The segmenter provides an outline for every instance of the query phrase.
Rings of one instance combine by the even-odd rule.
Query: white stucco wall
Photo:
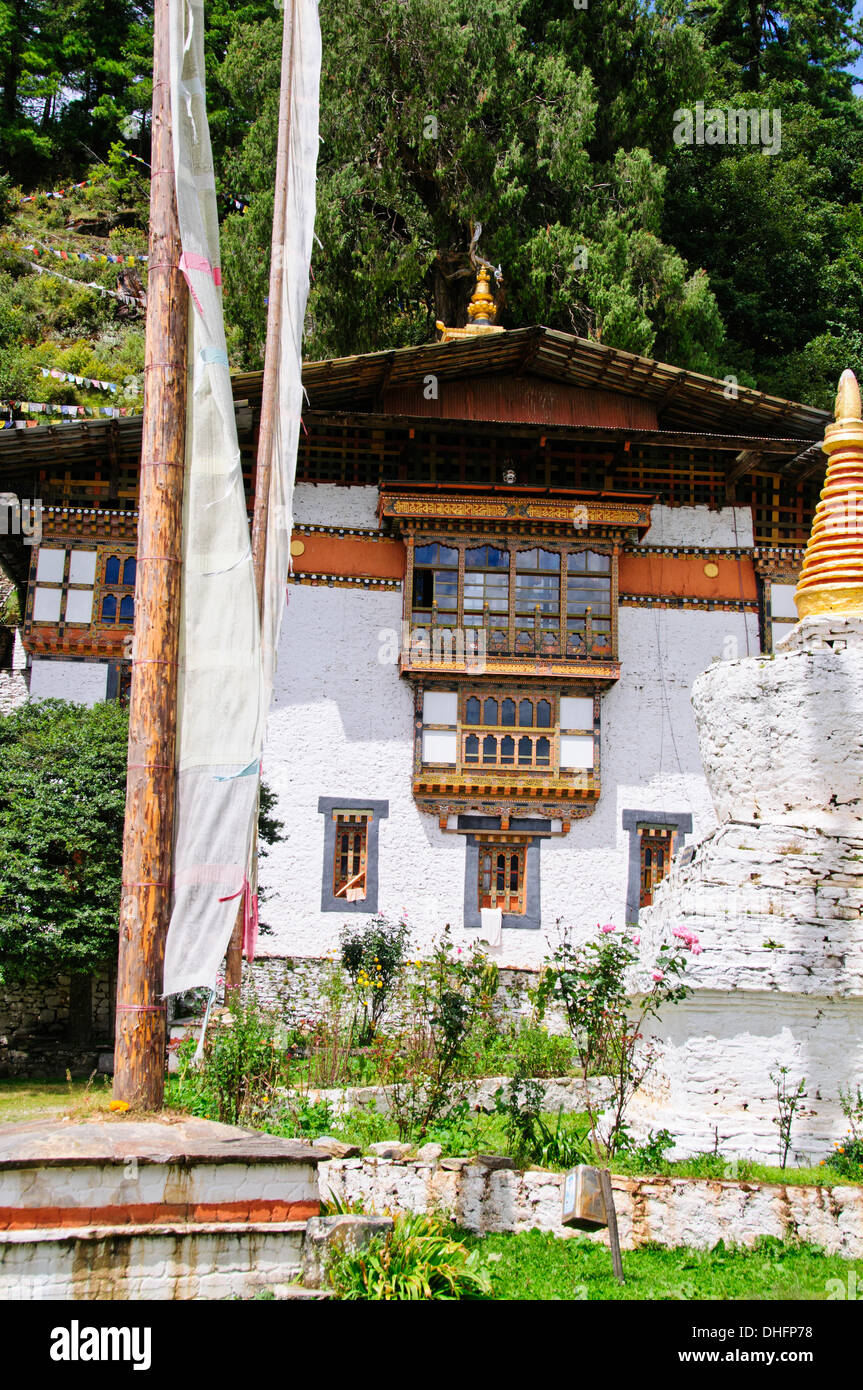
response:
[[[715,511],[705,506],[673,508],[655,504],[651,509],[651,526],[642,540],[643,545],[686,546],[749,547],[755,544],[751,507],[723,508]]]
[[[293,519],[296,524],[306,524],[349,527],[378,528],[377,510],[379,497],[378,488],[373,486],[348,486],[333,484],[297,483],[293,496]]]
[[[33,700],[53,698],[76,702],[90,706],[106,699],[108,663],[99,661],[68,661],[34,657],[31,665],[30,696]]]
[[[405,910],[421,941],[448,922],[465,942],[477,934],[463,931],[465,837],[441,831],[434,817],[420,813],[411,797],[413,692],[394,664],[379,663],[380,631],[399,628],[402,594],[291,585],[264,759],[264,778],[278,796],[278,814],[286,826],[286,840],[272,847],[262,865],[261,882],[269,897],[262,907],[262,919],[275,930],[260,942],[264,954],[322,955],[336,945],[344,914],[320,911],[325,819],[316,811],[319,796],[389,800],[389,818],[381,822],[379,836],[379,908],[389,915]],[[503,965],[540,966],[558,917],[590,931],[600,922],[624,922],[630,839],[620,823],[625,809],[691,813],[696,840],[716,824],[701,769],[689,697],[693,680],[721,651],[730,633],[745,650],[743,615],[716,611],[620,609],[621,682],[604,696],[602,707],[602,796],[592,816],[574,823],[568,836],[545,841],[541,848],[542,931],[506,930],[497,958]]]
[[[688,546],[746,547],[754,544],[751,509],[746,507],[711,509],[706,506],[673,508],[655,504],[651,509],[651,525],[642,542],[647,545]],[[378,527],[378,488],[370,486],[300,483],[294,489],[293,510],[295,523],[347,527]]]

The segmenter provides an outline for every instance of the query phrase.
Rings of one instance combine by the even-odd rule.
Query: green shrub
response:
[[[823,1165],[841,1176],[854,1179],[863,1179],[863,1139],[848,1136],[841,1144],[837,1144],[834,1151],[823,1161]]]
[[[515,1036],[514,1054],[516,1065],[524,1068],[526,1073],[538,1078],[561,1076],[569,1073],[573,1065],[575,1048],[571,1036],[549,1034],[543,1027],[528,1025],[521,1028]]]
[[[328,1268],[329,1282],[339,1298],[346,1300],[439,1300],[486,1299],[492,1297],[491,1280],[477,1250],[471,1251],[449,1234],[442,1218],[431,1214],[411,1213],[395,1217],[393,1230],[382,1237],[374,1237],[365,1248],[353,1252],[335,1251]]]
[[[408,947],[409,929],[404,921],[394,924],[382,915],[376,915],[368,926],[360,928],[343,927],[340,938],[341,961],[351,983],[356,1005],[354,1021],[358,1043],[367,1046],[373,1039],[389,1005],[391,992],[404,962]]]
[[[518,1066],[511,1081],[495,1093],[496,1110],[505,1118],[508,1151],[519,1166],[535,1163],[547,1168],[565,1168],[593,1160],[593,1151],[586,1122],[582,1116],[563,1116],[563,1105],[559,1108],[554,1128],[543,1117],[544,1086]]]
[[[279,1016],[273,1011],[261,1007],[253,996],[244,1001],[234,995],[230,1018],[208,1029],[202,1064],[196,1070],[192,1057],[182,1053],[178,1092],[181,1103],[195,1114],[208,1114],[222,1122],[231,1124],[254,1123],[257,1128],[265,1127],[268,1111],[289,1083],[290,1054],[273,1042],[280,1026]]]
[[[429,958],[424,960],[406,986],[405,1016],[398,1031],[378,1053],[379,1066],[386,1089],[388,1106],[396,1122],[400,1138],[425,1138],[430,1126],[443,1120],[454,1106],[463,1102],[469,1085],[471,1044],[482,1019],[489,1016],[496,972],[476,946],[465,954],[461,947],[454,948],[447,925]]]

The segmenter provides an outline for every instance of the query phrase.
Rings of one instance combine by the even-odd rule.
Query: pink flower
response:
[[[640,935],[635,935],[632,939],[633,944],[637,946],[640,945],[641,939]]]
[[[613,933],[616,929],[613,924],[607,924],[600,927],[601,932],[606,934]]]
[[[662,972],[654,971],[652,974],[652,979],[658,982],[664,980],[664,975]]]
[[[457,949],[457,954],[461,954],[462,952],[462,948],[460,947],[458,948]]]

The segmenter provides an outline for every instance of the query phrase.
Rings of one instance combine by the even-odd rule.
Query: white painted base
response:
[[[60,1231],[0,1232],[0,1300],[171,1300],[247,1298],[264,1289],[278,1293],[299,1277],[305,1222],[282,1223],[228,1223],[146,1227],[83,1228]]]

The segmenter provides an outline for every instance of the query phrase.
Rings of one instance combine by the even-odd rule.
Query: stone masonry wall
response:
[[[109,972],[105,970],[94,975],[91,982],[90,1040],[74,1041],[75,1037],[86,1031],[86,1020],[73,1019],[70,1012],[71,978],[67,973],[45,981],[11,981],[0,986],[0,1075],[57,1075],[69,1068],[75,1073],[92,1071],[97,1064],[99,1050],[110,1042],[113,985]]]
[[[333,972],[333,960],[329,957],[273,957],[257,957],[251,969],[245,966],[243,975],[244,989],[253,990],[261,1003],[277,1006],[283,1011],[285,1022],[290,1025],[317,1021],[326,1015],[329,1007],[327,1000],[328,982]],[[499,986],[495,1002],[495,1013],[499,1019],[514,1024],[527,1019],[532,1011],[526,990],[536,986],[538,975],[537,971],[501,968]],[[551,1016],[546,1020],[551,1031],[562,1031],[562,1022]],[[400,1012],[395,1008],[391,1018],[398,1020]]]
[[[653,1241],[664,1247],[711,1248],[720,1240],[749,1246],[761,1236],[807,1241],[847,1258],[863,1258],[863,1187],[848,1185],[829,1188],[686,1178],[641,1179],[612,1175],[612,1186],[622,1248],[632,1250]],[[361,1201],[367,1211],[379,1213],[443,1210],[461,1227],[476,1233],[518,1232],[537,1228],[561,1237],[581,1234],[561,1224],[563,1174],[540,1170],[492,1170],[466,1160],[396,1162],[384,1159],[334,1159],[318,1166],[321,1200]],[[607,1230],[589,1236],[595,1241],[608,1244]]]

